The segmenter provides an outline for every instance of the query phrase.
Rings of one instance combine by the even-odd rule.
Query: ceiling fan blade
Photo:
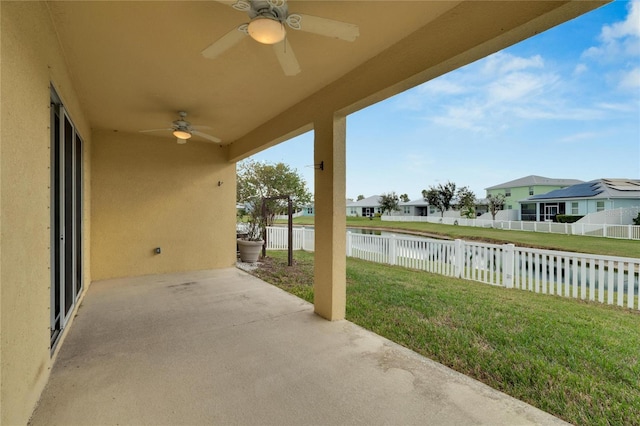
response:
[[[222,141],[219,138],[194,130],[192,132],[193,135],[196,135],[208,140],[216,143],[220,143]]]
[[[310,15],[298,14],[300,17],[300,30],[328,37],[336,38],[348,41],[354,41],[359,35],[359,27],[356,25]]]
[[[234,0],[213,0],[216,1],[218,3],[220,3],[228,6],[232,6],[232,5],[237,2]]]
[[[283,70],[286,76],[295,76],[301,72],[300,66],[288,40],[285,38],[284,42],[273,45],[274,51]]]
[[[206,48],[201,52],[202,56],[209,59],[215,59],[223,53],[238,43],[244,38],[246,34],[238,29],[239,28],[235,28],[229,32],[212,44]]]
[[[158,129],[142,130],[138,131],[142,133],[149,132],[166,131],[172,131],[175,129],[171,128],[163,128],[162,129]]]

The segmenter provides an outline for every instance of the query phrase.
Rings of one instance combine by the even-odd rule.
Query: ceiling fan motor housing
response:
[[[212,142],[218,143],[222,142],[221,139],[206,133],[196,130],[199,127],[204,127],[202,126],[192,126],[190,122],[186,121],[187,112],[183,111],[178,112],[180,118],[172,122],[172,128],[159,129],[143,130],[139,132],[172,131],[173,135],[177,138],[179,144],[183,144],[194,135],[198,136]]]
[[[250,1],[251,8],[247,12],[250,18],[253,19],[260,16],[276,20],[283,23],[285,22],[288,16],[288,7],[286,2],[259,0],[257,1]]]

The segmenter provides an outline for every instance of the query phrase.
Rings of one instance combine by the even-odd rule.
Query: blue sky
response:
[[[614,2],[560,26],[351,115],[347,119],[347,197],[367,196],[393,191],[407,194],[413,199],[419,198],[423,189],[448,181],[471,188],[478,197],[483,197],[487,187],[529,175],[587,180],[609,177],[640,178],[640,0]],[[254,160],[287,163],[300,172],[313,192],[313,135],[311,131],[253,156]]]

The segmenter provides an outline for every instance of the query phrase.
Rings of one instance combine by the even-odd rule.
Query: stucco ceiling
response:
[[[488,1],[486,9],[475,6],[461,6],[459,1],[288,1],[290,11],[357,24],[361,34],[355,42],[348,42],[289,29],[288,36],[302,69],[301,74],[291,77],[284,76],[271,46],[261,45],[248,37],[215,60],[202,58],[201,51],[236,26],[248,21],[246,14],[218,1],[129,2],[55,1],[48,4],[77,91],[92,128],[131,132],[168,126],[180,110],[188,111],[190,122],[211,127],[210,132],[228,143],[238,140],[288,110],[287,114],[296,114],[291,108],[349,74],[355,83],[358,76],[352,73],[417,31],[422,31],[425,37],[416,40],[422,44],[406,50],[406,57],[420,56],[422,52],[442,52],[442,61],[460,53],[445,54],[451,41],[451,48],[462,49],[457,40],[478,38],[478,32],[456,30],[445,37],[430,37],[437,46],[429,46],[428,29],[432,24],[441,34],[443,15],[452,23],[459,18],[458,28],[465,28],[463,22],[473,17],[469,24],[486,35],[485,43],[508,29],[560,7],[564,2],[521,2],[517,9],[504,8],[506,13],[519,16],[504,18],[494,12],[499,10]],[[494,50],[539,31],[535,26],[486,49]],[[577,7],[563,15],[576,15],[598,5]],[[537,24],[542,28],[554,25],[559,17]],[[442,69],[463,65],[463,59]],[[405,64],[387,64],[392,70]],[[478,9],[487,11],[486,16],[478,16]]]

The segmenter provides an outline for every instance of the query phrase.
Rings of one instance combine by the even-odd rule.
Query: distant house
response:
[[[553,220],[557,214],[581,216],[602,211],[640,206],[640,179],[598,179],[592,181],[580,183],[561,189],[554,190],[545,194],[533,195],[521,201],[522,220],[549,221]]]
[[[517,209],[520,201],[528,198],[528,197],[546,193],[581,183],[584,181],[573,179],[559,179],[543,177],[541,176],[531,175],[487,188],[487,196],[501,194],[505,196],[505,200],[504,209]],[[522,217],[522,220],[536,220],[530,217]]]
[[[358,201],[347,201],[346,209],[347,211],[347,216],[358,216],[367,217],[375,215],[377,213],[382,213],[380,205],[380,195],[374,195]]]
[[[312,203],[307,205],[306,205],[301,208],[300,211],[302,213],[301,216],[313,216],[315,215],[314,208],[314,204]]]
[[[476,199],[475,209],[477,217],[478,216],[480,216],[489,212],[488,204],[489,204],[487,199],[485,198],[481,198],[483,199]]]
[[[437,207],[431,205],[423,198],[419,198],[408,202],[399,202],[399,210],[392,215],[411,216],[423,216],[440,215],[441,213]],[[488,211],[486,199],[476,200],[475,209],[476,215],[479,216]],[[453,217],[461,215],[457,209],[457,207],[452,207],[444,215]],[[457,200],[453,200],[454,206]]]
[[[419,199],[399,203],[399,212],[397,212],[398,215],[409,216],[425,216],[429,215],[429,205],[427,201],[422,198],[417,198]]]

